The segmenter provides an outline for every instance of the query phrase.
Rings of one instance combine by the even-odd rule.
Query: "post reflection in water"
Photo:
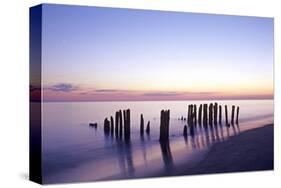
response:
[[[222,125],[205,128],[195,127],[195,131],[194,129],[195,134],[189,135],[184,136],[184,140],[186,145],[188,145],[190,143],[191,148],[194,149],[199,149],[211,146],[211,144],[218,143],[216,142],[221,142],[225,140],[232,135],[236,135],[240,133],[240,129],[239,124],[231,124],[228,126],[223,127]],[[225,133],[226,131],[226,136],[224,135]]]
[[[172,153],[171,153],[169,141],[164,141],[166,142],[160,142],[161,151],[164,165],[166,173],[169,173],[170,171],[173,167],[173,160]]]
[[[236,135],[240,133],[239,124],[229,124],[229,126],[225,126],[221,125],[213,126],[206,127],[194,126],[193,134],[190,133],[184,136],[184,142],[187,148],[193,150],[198,150],[210,147],[212,144],[223,141],[232,135]],[[133,144],[131,140],[125,140],[118,137],[114,137],[112,134],[104,134],[106,148],[107,147],[116,147],[117,156],[118,160],[118,164],[121,174],[127,177],[134,177],[135,175],[134,158],[132,144]],[[175,162],[173,159],[173,155],[170,146],[170,142],[174,141],[159,141],[161,152],[160,156],[162,156],[163,166],[166,174],[171,173],[173,168],[174,168]],[[143,162],[143,167],[148,168],[150,163],[149,159],[151,154],[148,151],[151,145],[151,141],[153,142],[156,140],[150,140],[150,134],[144,134],[139,136],[140,144],[140,150],[142,154]],[[226,131],[226,136],[224,135]]]
[[[121,140],[117,140],[117,146],[118,156],[119,166],[121,170],[122,173],[127,176],[133,176],[135,171],[134,166],[132,154],[132,150],[131,141],[128,141],[124,142]]]

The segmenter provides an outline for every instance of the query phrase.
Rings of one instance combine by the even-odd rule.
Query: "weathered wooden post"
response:
[[[150,134],[150,121],[148,121],[146,128],[146,133],[149,134]]]
[[[107,136],[109,134],[110,130],[110,123],[108,119],[106,118],[105,117],[104,124],[104,132]]]
[[[196,126],[197,124],[197,107],[195,103],[194,105],[193,118],[193,125]]]
[[[209,127],[207,125],[207,116],[208,112],[207,114],[208,105],[206,104],[204,104],[203,107],[203,124],[204,128],[205,128]]]
[[[187,137],[188,133],[187,132],[187,125],[184,125],[183,134],[184,137]]]
[[[198,123],[201,128],[202,122],[202,105],[201,103],[199,107],[198,118]]]
[[[144,133],[144,121],[143,114],[141,114],[140,121],[140,134],[143,135]]]
[[[225,105],[225,120],[226,126],[230,125],[228,123],[228,112],[227,105]]]
[[[111,135],[113,135],[114,129],[114,121],[112,115],[110,118],[110,124],[111,128],[110,126]]]
[[[118,130],[119,124],[119,120],[120,116],[119,118],[120,115],[118,111],[116,111],[115,114],[115,135],[117,139],[118,135]]]
[[[212,128],[213,124],[213,104],[212,102],[209,106],[209,124]]]
[[[194,117],[193,114],[193,105],[189,105],[189,110],[188,114],[189,114],[188,120],[188,124],[192,124],[193,122]]]
[[[126,141],[129,141],[130,139],[130,109],[125,110],[123,111],[124,113],[124,134],[125,132],[124,136]]]
[[[237,107],[236,120],[236,124],[238,124],[239,123],[238,119],[239,121],[239,106]]]
[[[170,114],[170,110],[163,110],[161,111],[160,120],[160,136],[159,140],[162,142],[165,142],[169,140],[169,126]]]
[[[223,106],[219,105],[219,123],[221,126],[222,122],[222,107]]]
[[[234,125],[234,119],[235,107],[236,106],[232,105],[232,113],[231,120],[231,124]]]
[[[217,126],[217,122],[218,110],[218,103],[215,103],[214,108],[214,125]]]
[[[122,118],[123,120],[122,115],[122,111],[120,108],[119,113],[119,134],[122,139],[123,126],[123,122]]]
[[[188,125],[190,121],[190,107],[191,109],[190,105],[188,105],[188,109],[187,120]]]

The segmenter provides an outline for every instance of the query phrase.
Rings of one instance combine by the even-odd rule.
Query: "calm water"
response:
[[[224,126],[205,131],[198,128],[194,139],[189,135],[187,139],[182,136],[183,128],[186,122],[178,120],[179,117],[186,116],[188,104],[195,104],[210,103],[213,101],[164,101],[142,102],[80,102],[44,103],[42,119],[43,125],[43,181],[46,183],[52,183],[99,180],[154,176],[161,174],[169,175],[175,169],[182,164],[192,163],[199,156],[203,153],[214,143],[226,140],[230,136],[237,134],[246,130],[262,126],[269,123],[273,123],[273,100],[236,100],[232,101],[218,101],[219,104],[228,105],[229,116],[230,118],[230,105],[240,105],[240,112],[239,125],[232,126],[228,128]],[[115,136],[104,136],[103,123],[105,117],[113,116],[117,110],[131,108],[131,141],[128,143],[116,139]],[[160,111],[163,109],[170,109],[170,140],[169,145],[161,146],[159,143]],[[150,135],[139,136],[140,113],[144,113],[145,125],[149,120],[151,129]],[[98,122],[97,129],[87,126],[91,122]],[[223,109],[223,122],[224,120],[224,107]]]

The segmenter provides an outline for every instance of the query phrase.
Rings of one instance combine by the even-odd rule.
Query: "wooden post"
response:
[[[209,124],[212,128],[213,124],[213,106],[212,102],[209,106]]]
[[[118,133],[119,121],[120,115],[118,111],[116,111],[115,114],[115,133],[116,139],[118,137]]]
[[[204,128],[205,128],[209,127],[207,125],[207,116],[208,112],[207,114],[208,105],[206,104],[204,104],[203,107],[203,124]]]
[[[111,129],[110,127],[111,133],[111,135],[113,135],[114,129],[114,121],[112,115],[110,119],[110,123]]]
[[[127,111],[123,110],[123,122],[124,136],[126,133],[126,112]]]
[[[143,114],[141,114],[140,121],[140,134],[143,135],[144,133],[144,121]]]
[[[201,103],[199,107],[198,117],[198,121],[200,128],[202,124],[202,105]]]
[[[214,108],[214,125],[217,126],[217,122],[218,110],[218,103],[215,103]]]
[[[236,119],[236,123],[238,126],[239,120],[239,106],[237,108]]]
[[[150,134],[150,121],[148,121],[146,129],[146,133],[149,134]]]
[[[219,105],[219,123],[221,126],[222,122],[222,107],[223,106]]]
[[[188,123],[189,125],[193,123],[193,105],[189,105],[189,109],[188,114],[189,118],[188,116]]]
[[[123,122],[122,118],[123,120],[122,115],[122,111],[120,108],[119,113],[119,134],[122,139],[123,126]]]
[[[169,126],[170,114],[170,110],[163,110],[161,111],[160,120],[160,136],[159,140],[162,142],[165,142],[169,140]]]
[[[232,113],[231,120],[231,124],[234,125],[234,119],[235,107],[236,106],[232,105]]]
[[[104,132],[107,136],[109,134],[110,130],[110,123],[108,119],[106,118],[105,117],[104,124]]]
[[[230,125],[228,123],[228,114],[227,105],[225,105],[225,120],[226,126]]]
[[[193,124],[195,127],[197,124],[197,107],[194,103],[194,109],[193,113],[194,111],[193,116],[193,121],[194,119]]]
[[[124,134],[125,132],[124,136],[126,141],[129,141],[130,139],[130,109],[125,110],[123,111],[124,115]]]
[[[187,132],[187,125],[184,125],[183,134],[184,137],[187,137],[188,133]]]

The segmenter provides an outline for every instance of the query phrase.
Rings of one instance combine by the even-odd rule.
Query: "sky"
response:
[[[44,4],[43,8],[42,29],[42,69],[43,101],[128,101],[173,100],[244,99],[273,99],[273,53],[274,49],[273,32],[273,18],[217,15],[176,12],[139,10],[129,9],[56,5]]]

